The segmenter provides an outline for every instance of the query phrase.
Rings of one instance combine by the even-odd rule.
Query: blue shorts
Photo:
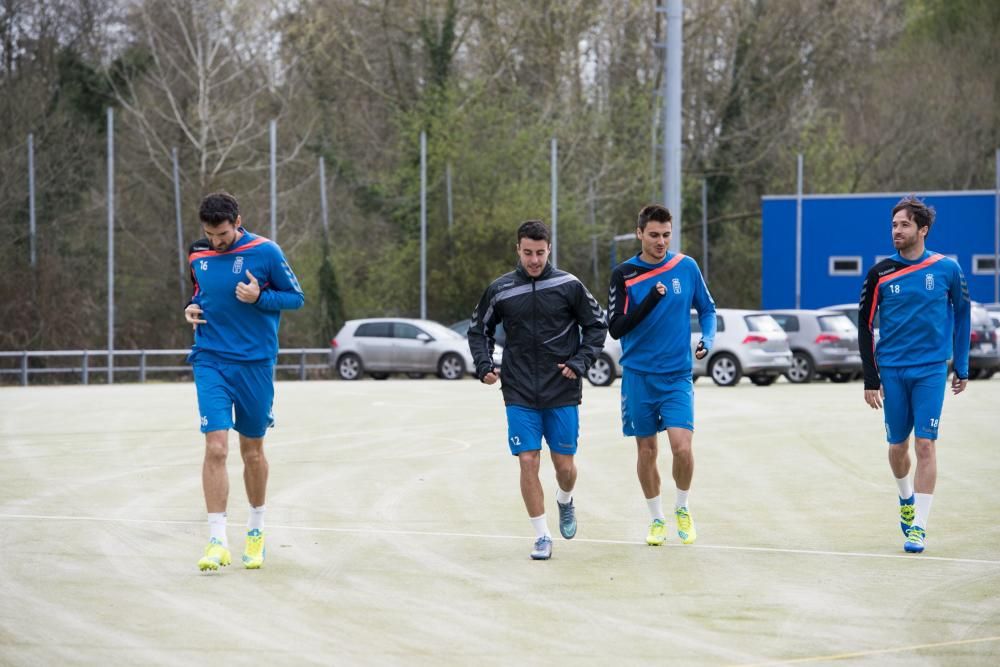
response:
[[[884,395],[883,403],[887,441],[891,444],[897,444],[908,440],[911,429],[917,437],[936,440],[938,436],[938,429],[947,383],[947,363],[941,363],[923,366],[879,368]]]
[[[508,444],[513,455],[526,451],[540,450],[543,434],[550,451],[560,454],[571,455],[576,454],[579,434],[579,413],[577,405],[543,409],[535,409],[513,405],[506,405],[508,428]]]
[[[272,365],[253,365],[207,361],[200,361],[193,364],[193,369],[200,415],[200,429],[202,433],[233,428],[246,437],[261,438],[274,423],[272,409],[274,393]]]
[[[625,436],[647,437],[669,428],[682,428],[694,431],[694,404],[692,374],[688,372],[666,374],[644,373],[623,369],[621,389],[621,404],[623,431]]]

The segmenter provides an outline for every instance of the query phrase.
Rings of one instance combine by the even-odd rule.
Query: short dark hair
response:
[[[517,241],[519,245],[522,238],[528,238],[534,240],[543,240],[551,244],[551,238],[549,230],[541,220],[528,220],[521,223],[517,231]]]
[[[651,221],[663,223],[672,222],[672,216],[668,209],[660,205],[653,204],[643,207],[639,213],[637,225],[639,229],[644,230],[648,222]]]
[[[901,210],[906,210],[909,216],[918,227],[927,227],[929,231],[934,222],[936,214],[934,207],[929,206],[915,195],[908,195],[899,201],[894,207],[892,211],[893,218]]]
[[[224,191],[220,191],[208,195],[202,200],[199,211],[199,217],[202,223],[215,226],[227,222],[235,224],[236,220],[239,215],[239,205],[237,199],[232,195]]]

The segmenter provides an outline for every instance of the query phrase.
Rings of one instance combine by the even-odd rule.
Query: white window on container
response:
[[[829,275],[834,276],[860,276],[862,273],[862,260],[861,256],[831,256],[829,259]]]
[[[976,275],[993,275],[995,271],[995,256],[991,254],[974,254],[972,258],[972,273]]]

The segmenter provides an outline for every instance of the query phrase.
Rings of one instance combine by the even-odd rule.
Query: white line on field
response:
[[[1000,641],[1000,636],[990,637],[914,645],[902,647],[853,652],[809,657],[790,659],[783,659],[758,663],[742,664],[742,667],[762,667],[766,665],[782,665],[811,662],[827,661],[863,657],[880,654],[896,653],[916,651],[924,649],[935,648],[986,642]]]
[[[992,560],[900,554],[890,554],[762,547],[702,544],[686,545],[666,543],[667,547],[687,549],[708,549],[766,553],[780,553],[819,556],[902,559],[913,561],[929,561],[1000,566],[1000,560]],[[270,528],[297,531],[365,534],[378,535],[410,535],[415,536],[526,540],[530,536],[435,531],[393,530],[366,528],[322,527],[270,524]],[[56,515],[11,514],[0,514],[0,520],[81,521],[165,525],[203,525],[205,521],[183,520],[134,519],[107,517]],[[589,538],[574,538],[575,542],[582,543],[624,545],[636,546],[643,543],[638,541]]]

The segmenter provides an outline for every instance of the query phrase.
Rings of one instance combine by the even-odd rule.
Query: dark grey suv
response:
[[[785,374],[789,381],[795,383],[808,383],[816,376],[825,377],[835,382],[846,382],[861,373],[862,367],[858,344],[858,329],[847,314],[831,310],[801,310],[773,310],[767,311],[785,331],[793,354],[792,365]]]

